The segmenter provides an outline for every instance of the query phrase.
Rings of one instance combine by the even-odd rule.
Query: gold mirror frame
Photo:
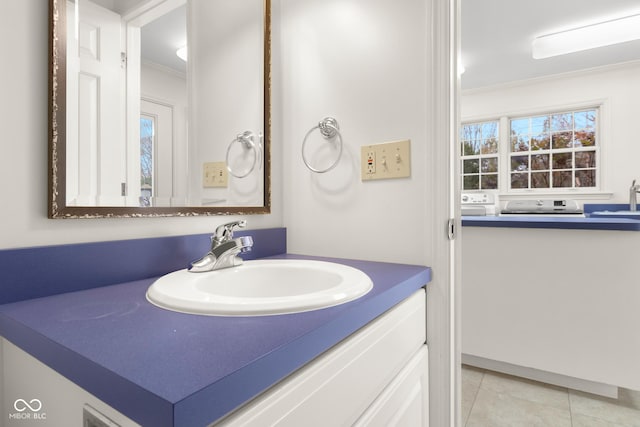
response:
[[[49,149],[48,168],[48,218],[86,218],[131,217],[191,216],[206,215],[241,215],[270,213],[271,201],[271,159],[270,155],[271,135],[271,115],[270,106],[271,82],[271,0],[264,0],[264,58],[263,111],[264,133],[264,174],[263,205],[247,207],[234,206],[230,207],[86,207],[66,206],[66,41],[66,0],[49,0],[49,90],[49,113],[48,145]]]

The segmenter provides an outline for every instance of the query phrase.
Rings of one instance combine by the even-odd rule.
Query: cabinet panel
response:
[[[2,357],[2,374],[4,422],[3,427],[83,426],[83,413],[88,412],[95,415],[90,419],[99,420],[104,424],[94,422],[93,426],[126,427],[140,427],[139,425],[47,366],[5,339],[0,338]]]
[[[358,421],[353,427],[402,427],[406,426],[423,427],[429,427],[429,413],[428,352],[426,344],[418,352]]]
[[[425,291],[421,289],[408,299],[320,357],[216,425],[225,426],[262,427],[266,425],[283,427],[288,426],[297,427],[303,425],[308,427],[352,426],[377,397],[425,343],[426,337]]]

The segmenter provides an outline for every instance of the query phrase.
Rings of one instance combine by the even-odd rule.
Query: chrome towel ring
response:
[[[226,163],[228,172],[232,175],[237,178],[244,178],[248,176],[255,168],[258,161],[259,155],[258,149],[254,141],[255,137],[254,133],[250,131],[245,131],[244,133],[238,134],[234,140],[232,140],[227,149],[226,156]],[[248,150],[253,150],[253,160],[251,166],[246,173],[237,173],[232,169],[231,164],[229,157],[230,155],[231,149],[236,142],[240,143],[242,147]]]
[[[343,143],[337,120],[331,117],[326,117],[315,126],[308,131],[304,138],[302,146],[302,159],[307,168],[316,173],[324,173],[333,169],[338,163],[341,157],[343,149]],[[339,138],[339,150],[338,155],[335,161],[325,169],[318,169],[311,166],[305,155],[305,147],[309,136],[315,129],[319,129],[321,134],[328,142],[333,143],[336,136]]]

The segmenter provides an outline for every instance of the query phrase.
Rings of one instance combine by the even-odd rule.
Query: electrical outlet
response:
[[[365,157],[366,165],[366,173],[369,174],[374,174],[376,170],[375,153],[375,151],[371,150],[367,151],[366,151]]]
[[[361,147],[361,177],[362,181],[385,179],[405,178],[411,176],[410,165],[411,161],[410,156],[410,140],[404,140],[400,141],[390,142]]]
[[[228,183],[228,171],[225,162],[209,162],[203,164],[203,187],[207,188],[216,187],[227,187]]]

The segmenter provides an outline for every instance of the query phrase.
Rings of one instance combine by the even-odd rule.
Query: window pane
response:
[[[531,131],[533,134],[544,133],[548,133],[550,129],[550,116],[540,116],[536,117],[531,117]]]
[[[515,172],[528,171],[529,169],[529,160],[528,156],[512,156],[511,159],[511,170]]]
[[[473,155],[479,155],[480,153],[480,146],[481,140],[477,139],[478,140],[473,140],[465,141],[463,144],[463,154],[464,156]]]
[[[587,147],[595,146],[595,131],[587,131],[584,130],[580,131],[575,131],[575,138],[574,145],[578,147],[580,146]]]
[[[575,129],[586,129],[591,130],[595,128],[595,124],[596,112],[595,110],[589,110],[587,111],[575,112],[574,115],[575,125]]]
[[[532,188],[550,188],[550,172],[534,172],[531,176],[531,184]]]
[[[512,189],[516,189],[529,188],[528,177],[528,173],[512,173],[511,176],[511,187]]]
[[[573,113],[564,113],[562,114],[555,114],[551,116],[551,130],[554,131],[570,130],[573,129]]]
[[[498,122],[487,122],[482,124],[482,138],[485,139],[494,139],[494,140],[498,138]]]
[[[477,175],[472,175],[470,176],[464,176],[463,179],[463,189],[466,190],[475,190],[479,189],[479,176]]]
[[[596,187],[596,170],[577,170],[575,178],[575,187]]]
[[[547,133],[541,133],[532,137],[531,144],[531,150],[546,150],[550,148],[550,135]]]
[[[549,168],[549,159],[550,155],[548,154],[543,154],[539,155],[532,155],[531,158],[531,164],[532,170],[548,170]]]
[[[511,152],[515,152],[528,151],[529,149],[529,138],[528,134],[523,136],[513,136],[511,139]]]
[[[511,120],[511,136],[522,135],[528,135],[530,132],[529,122],[529,118],[522,119],[517,119]]]
[[[467,160],[463,160],[463,173],[467,174],[472,173],[479,173],[479,159],[471,159]]]
[[[482,171],[483,173],[487,173],[498,172],[498,159],[499,158],[496,157],[492,158],[488,158],[482,159]]]
[[[575,158],[576,168],[595,168],[596,164],[595,157],[595,151],[586,151],[582,152],[575,152]]]
[[[572,139],[572,132],[561,132],[552,134],[552,149],[570,148]]]
[[[572,153],[554,153],[552,160],[552,165],[553,169],[571,169],[573,166]]]
[[[553,175],[553,188],[563,188],[572,187],[572,171],[560,171],[558,172],[553,172],[552,177]]]
[[[498,152],[498,142],[497,138],[493,138],[485,140],[484,139],[481,149],[481,154],[493,154]]]
[[[498,187],[498,175],[496,174],[490,174],[488,175],[482,175],[481,178],[481,188],[484,189],[497,189]]]

